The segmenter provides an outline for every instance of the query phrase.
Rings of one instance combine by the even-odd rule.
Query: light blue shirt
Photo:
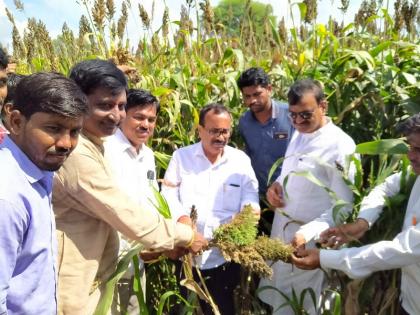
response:
[[[262,124],[255,118],[253,113],[249,110],[242,115],[239,122],[239,130],[241,135],[245,142],[245,150],[250,159],[258,181],[260,194],[265,194],[267,187],[268,174],[272,166],[279,158],[284,157],[286,150],[294,129],[288,116],[288,105],[285,103],[280,103],[272,99],[272,117],[266,123]],[[271,178],[273,182],[280,174],[281,168],[278,167]]]
[[[57,313],[56,287],[56,245],[55,224],[51,203],[52,177],[54,173],[41,170],[30,160],[10,138],[6,137],[0,145],[0,280],[0,314],[51,315]]]

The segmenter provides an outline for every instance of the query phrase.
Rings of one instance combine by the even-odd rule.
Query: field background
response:
[[[418,0],[376,1],[363,1],[352,22],[343,24],[350,1],[331,1],[331,6],[339,7],[341,16],[333,16],[325,23],[318,23],[319,16],[326,12],[318,12],[317,0],[287,1],[292,22],[289,26],[281,19],[275,17],[270,6],[253,1],[238,0],[222,1],[214,8],[208,0],[185,0],[178,20],[170,20],[167,8],[161,16],[154,16],[153,11],[147,11],[141,2],[125,0],[118,6],[111,0],[81,0],[77,2],[86,12],[80,17],[79,32],[74,32],[64,23],[61,34],[52,38],[43,21],[30,17],[23,33],[19,31],[14,15],[24,13],[29,16],[22,1],[14,1],[14,6],[6,8],[8,21],[12,24],[13,60],[17,64],[16,72],[26,74],[38,71],[56,71],[67,74],[74,63],[87,58],[112,59],[116,64],[129,66],[136,69],[129,73],[130,86],[148,89],[160,99],[162,107],[155,133],[149,144],[156,153],[160,178],[174,149],[197,142],[196,130],[200,108],[210,102],[221,102],[232,110],[235,126],[245,109],[235,81],[241,72],[250,66],[259,66],[265,69],[272,79],[274,98],[284,100],[289,86],[297,79],[310,77],[323,82],[329,104],[329,116],[358,143],[371,142],[359,147],[359,152],[363,153],[356,184],[352,188],[355,194],[356,205],[353,217],[357,214],[360,199],[394,170],[407,169],[407,161],[401,153],[407,151],[401,141],[373,142],[382,139],[396,139],[401,136],[396,133],[395,126],[410,115],[420,111],[420,48],[418,35],[420,19]],[[371,314],[396,314],[395,304],[399,277],[395,273],[379,273],[365,281],[353,285],[356,289],[351,298],[345,286],[350,281],[342,276],[340,308],[344,309],[350,300],[354,305],[359,296],[361,311]],[[393,218],[405,202],[403,197],[389,205],[390,216],[382,220],[377,232],[373,231],[364,242],[375,240],[386,230],[390,236],[400,228]],[[138,42],[133,42],[127,30],[128,19],[134,15],[140,18],[138,28],[144,30]],[[235,146],[243,148],[243,142],[235,131],[230,142]],[[158,27],[151,27],[156,19],[162,21]],[[255,306],[251,313],[257,313]]]

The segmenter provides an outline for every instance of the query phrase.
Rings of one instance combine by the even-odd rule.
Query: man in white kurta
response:
[[[420,172],[420,113],[406,120],[402,126],[402,131],[407,137],[410,148],[408,155],[412,168],[417,177],[410,194],[401,232],[389,241],[382,241],[356,248],[345,248],[338,250],[323,250],[311,249],[299,252],[300,257],[294,257],[293,262],[302,268],[311,269],[319,267],[336,269],[343,271],[352,278],[364,278],[376,271],[401,268],[401,289],[402,311],[412,315],[420,314],[420,304],[418,296],[420,289],[420,182],[419,176]],[[328,240],[333,238],[341,243],[350,239],[360,238],[377,219],[386,203],[386,197],[390,197],[399,193],[402,173],[398,173],[387,178],[385,182],[374,188],[370,194],[363,200],[357,221],[335,228],[331,228],[322,234]]]
[[[195,206],[198,212],[197,229],[208,239],[212,239],[213,231],[222,224],[228,222],[246,205],[250,205],[259,213],[258,183],[249,158],[244,152],[227,145],[231,131],[231,116],[225,107],[219,104],[210,104],[203,108],[200,113],[199,133],[201,141],[195,144],[176,150],[173,155],[165,175],[165,183],[162,187],[162,193],[167,200],[175,218],[185,218],[189,216],[191,207]],[[239,282],[239,268],[226,263],[219,250],[214,248],[205,251],[201,256],[196,256],[196,261],[205,278],[210,277],[206,282],[208,288],[222,314],[235,314],[233,308],[233,289]],[[213,314],[207,306],[202,304],[204,314]],[[234,271],[237,276],[233,277],[228,270]],[[221,277],[214,283],[214,277]]]
[[[345,167],[347,157],[355,152],[355,143],[349,136],[336,126],[325,115],[327,108],[327,104],[320,86],[312,80],[304,80],[294,83],[289,92],[289,115],[296,130],[287,149],[280,176],[267,192],[267,199],[273,206],[280,207],[276,211],[272,227],[271,238],[278,238],[287,243],[296,241],[295,234],[299,234],[308,248],[314,245],[312,239],[325,229],[323,223],[307,228],[303,225],[321,216],[331,217],[331,221],[338,220],[338,217],[332,219],[332,208],[338,199],[344,200],[350,204],[342,211],[351,209],[352,193],[343,180],[343,175],[338,166]],[[267,286],[275,287],[291,299],[293,289],[299,298],[302,291],[308,287],[314,290],[318,305],[324,284],[324,275],[322,270],[308,271],[301,270],[288,263],[278,262],[273,265],[274,273],[272,279],[261,279],[260,288]],[[289,305],[278,308],[284,303],[288,301],[276,291],[271,289],[264,289],[259,296],[265,303],[272,305],[275,314],[295,314]],[[318,185],[298,173],[305,172],[310,173],[324,185],[334,192],[335,197],[331,196],[325,188]],[[305,310],[312,314],[316,313],[315,307],[308,293],[304,305]]]

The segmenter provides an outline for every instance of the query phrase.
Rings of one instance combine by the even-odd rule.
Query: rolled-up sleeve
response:
[[[258,189],[258,182],[254,171],[251,164],[250,160],[247,156],[243,163],[244,173],[242,181],[242,186],[243,188],[241,192],[241,210],[247,205],[251,205],[254,210],[260,210],[259,202]]]

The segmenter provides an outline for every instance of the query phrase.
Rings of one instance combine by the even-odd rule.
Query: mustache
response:
[[[58,155],[68,155],[71,151],[70,149],[66,148],[59,147],[57,148],[51,148],[47,150],[47,154]]]
[[[218,140],[214,140],[213,139],[212,144],[218,144],[225,145],[228,143],[226,141]]]

